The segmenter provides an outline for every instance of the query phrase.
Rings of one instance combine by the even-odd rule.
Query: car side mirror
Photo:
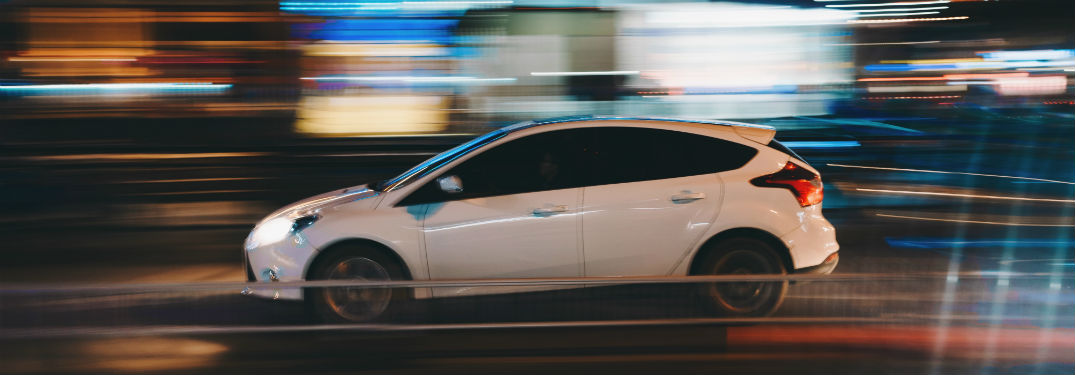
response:
[[[455,194],[463,192],[463,184],[461,180],[458,176],[454,175],[450,175],[448,176],[444,176],[437,179],[437,182],[441,190],[447,193],[451,194]]]

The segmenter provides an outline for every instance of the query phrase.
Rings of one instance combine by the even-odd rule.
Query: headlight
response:
[[[262,224],[257,226],[247,238],[245,246],[248,251],[261,246],[274,244],[287,238],[291,233],[298,233],[310,226],[322,216],[315,214],[303,216],[293,220],[286,217],[280,217],[269,220]]]
[[[291,233],[293,222],[289,218],[280,217],[268,221],[256,227],[250,235],[246,247],[248,251],[258,247],[275,243],[284,240]]]

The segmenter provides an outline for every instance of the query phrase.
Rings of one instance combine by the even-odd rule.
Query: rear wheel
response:
[[[405,298],[407,293],[402,289],[361,287],[326,287],[322,288],[307,288],[305,294],[316,317],[323,321],[333,323],[360,322],[370,321],[384,317],[394,302]],[[323,259],[319,259],[310,271],[308,279],[313,280],[389,281],[405,279],[405,275],[400,265],[391,258],[384,256],[382,252],[363,246],[349,246],[342,249],[336,248]]]
[[[788,288],[788,280],[773,281],[723,282],[701,285],[699,293],[704,302],[708,307],[722,315],[740,317],[758,317],[770,315],[780,307]],[[765,242],[754,238],[731,238],[706,247],[706,255],[694,273],[701,275],[786,275],[786,269],[772,246]]]

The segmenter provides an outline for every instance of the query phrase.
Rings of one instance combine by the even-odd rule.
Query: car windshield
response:
[[[388,179],[376,182],[370,185],[371,189],[377,191],[383,191],[389,187],[402,186],[414,180],[430,173],[449,163],[453,160],[464,155],[509,133],[515,128],[502,128],[483,135],[436,155],[395,177]]]

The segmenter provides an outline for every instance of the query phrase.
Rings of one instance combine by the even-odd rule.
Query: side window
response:
[[[756,155],[757,150],[751,147],[732,142],[710,137],[677,131],[641,128],[611,127],[595,129],[594,140],[594,173],[592,185],[600,185],[663,179],[714,173],[740,168]]]
[[[541,191],[580,187],[585,184],[586,152],[590,130],[583,128],[562,130],[536,134],[507,142],[485,151],[442,173],[438,177],[453,175],[460,177],[463,187],[463,192],[452,194],[442,192],[436,180],[428,182],[398,204],[400,206]]]

